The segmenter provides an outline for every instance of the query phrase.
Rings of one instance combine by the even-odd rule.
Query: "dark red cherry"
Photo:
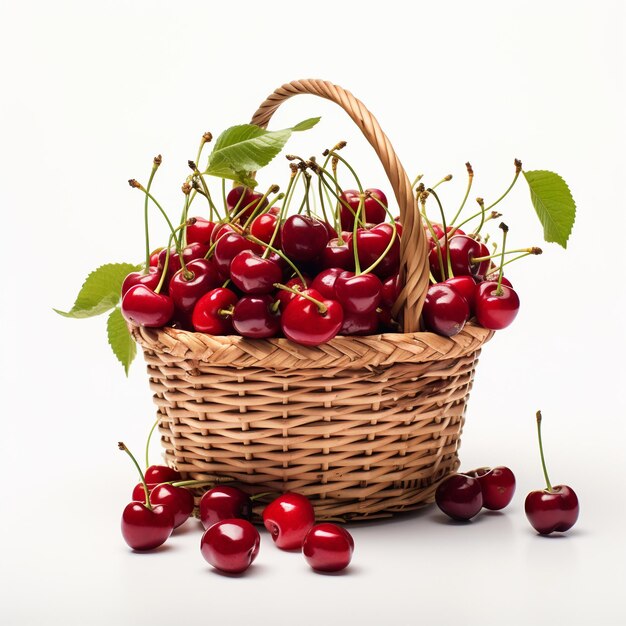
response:
[[[206,530],[213,524],[226,519],[240,518],[250,520],[252,516],[252,502],[249,496],[237,488],[225,485],[220,485],[211,489],[204,493],[200,501],[199,508],[199,514],[200,520]]]
[[[257,296],[243,296],[235,305],[232,317],[232,323],[235,330],[242,336],[255,339],[267,338],[276,336],[280,329],[280,313],[272,311],[273,299],[270,295],[259,295]]]
[[[337,238],[331,238],[321,253],[319,264],[322,268],[340,268],[346,270],[353,271],[355,266],[353,251],[349,245],[348,240],[342,239],[341,244]]]
[[[444,284],[449,285],[455,291],[465,298],[470,308],[470,315],[474,307],[474,300],[476,288],[476,280],[471,276],[465,276],[455,276],[444,281]]]
[[[382,283],[381,300],[381,304],[386,307],[392,308],[400,294],[402,286],[401,286],[399,274],[396,274],[389,277]]]
[[[337,277],[334,287],[337,297],[343,308],[347,311],[358,314],[366,314],[375,311],[381,300],[382,294],[382,284],[379,278],[373,274],[367,274],[355,275],[351,272],[346,271]]]
[[[336,280],[346,270],[336,267],[323,269],[314,279],[311,284],[311,288],[317,291],[325,298],[333,300],[338,300],[335,288]]]
[[[304,215],[293,215],[286,220],[282,227],[282,248],[285,254],[291,259],[297,261],[309,261],[315,259],[321,254],[327,243],[329,238],[326,228],[320,220]]]
[[[158,484],[166,482],[179,481],[183,479],[179,471],[165,465],[150,465],[145,471],[144,476],[147,484]]]
[[[191,315],[197,301],[205,294],[209,291],[215,288],[222,282],[219,275],[212,262],[203,258],[193,260],[186,264],[186,270],[180,269],[171,279],[169,285],[169,294],[174,302],[177,313],[181,313]]]
[[[260,205],[258,204],[262,201],[260,209],[264,209],[267,205],[267,199],[263,199],[263,195],[245,187],[239,186],[232,189],[227,196],[227,203],[228,209],[231,214],[241,214],[239,222],[244,225]]]
[[[337,335],[343,323],[343,309],[337,301],[324,298],[319,292],[309,289],[302,292],[318,301],[324,307],[321,312],[318,305],[301,296],[297,296],[291,300],[285,308],[281,317],[281,324],[284,335],[290,340],[300,344],[314,346],[328,341]]]
[[[506,507],[511,501],[515,492],[516,482],[513,472],[509,468],[502,466],[491,468],[485,467],[467,472],[468,476],[475,478],[479,481],[483,497],[483,507],[490,510],[500,510]]]
[[[146,274],[142,271],[132,272],[126,276],[122,284],[121,293],[123,297],[131,287],[138,284],[143,284],[153,291],[156,289],[160,281],[161,274],[161,270],[154,266],[150,266]]]
[[[565,532],[571,528],[577,520],[579,515],[579,502],[575,491],[566,485],[558,485],[548,489],[531,491],[525,499],[525,514],[533,527],[539,534],[546,535],[555,532]]]
[[[384,221],[386,217],[385,207],[387,206],[387,199],[384,193],[377,189],[365,189],[365,196],[361,210],[360,219],[360,223],[367,223],[378,224]],[[350,189],[345,191],[340,195],[341,200],[340,221],[343,230],[352,230],[353,228],[356,214],[359,209],[360,195],[357,190]]]
[[[271,213],[262,213],[254,218],[250,226],[250,231],[253,236],[266,243],[270,243],[276,228],[278,221],[278,216]],[[273,243],[272,246],[275,248],[281,248],[281,233],[279,228]]]
[[[226,288],[217,288],[210,291],[199,299],[194,308],[192,316],[192,323],[195,330],[199,332],[203,332],[214,335],[227,335],[232,333],[232,325],[231,316],[220,312],[228,309],[236,304],[238,300],[237,295],[232,291]]]
[[[400,257],[400,245],[398,236],[393,237],[393,228],[387,223],[377,225],[370,229],[358,229],[356,237],[356,241],[361,268],[365,270],[376,262],[381,259],[372,272],[382,279],[394,274],[398,273]],[[352,239],[349,246],[352,252],[355,243]],[[391,249],[386,252],[388,245]]]
[[[485,257],[490,255],[488,248],[482,243],[466,235],[455,235],[448,240],[448,250],[451,265],[454,276],[465,275],[470,275],[478,277],[484,276],[489,267],[489,260],[485,260],[478,262],[472,260],[478,258]],[[444,267],[446,267],[446,262],[444,256]]]
[[[307,276],[303,276],[304,280],[304,284],[297,275],[285,283],[286,287],[294,288],[301,291],[301,290],[308,289],[311,285],[311,279]],[[275,297],[279,302],[280,311],[283,311],[286,305],[297,295],[292,292],[282,289],[278,289],[276,292]]]
[[[260,534],[249,521],[241,519],[227,519],[214,524],[205,531],[201,539],[201,552],[206,561],[215,568],[225,573],[236,574],[244,572],[252,563],[258,555],[260,543]]]
[[[274,284],[279,283],[282,279],[282,270],[278,263],[271,259],[262,257],[251,250],[241,250],[232,260],[230,267],[230,276],[235,286],[248,294],[268,294],[275,290]]]
[[[314,509],[309,500],[303,495],[291,492],[287,492],[278,497],[265,507],[263,514],[263,520],[265,527],[270,533],[276,546],[285,550],[301,549],[306,535],[313,526],[315,521]]]
[[[376,310],[363,314],[357,314],[344,310],[344,318],[342,326],[339,332],[340,335],[366,335],[375,334],[378,329],[379,321],[379,315]]]
[[[152,505],[162,505],[169,508],[174,517],[174,529],[183,524],[192,514],[194,507],[194,498],[191,492],[183,487],[179,487],[166,483],[155,486],[150,493],[150,501]]]
[[[501,285],[501,293],[498,295],[497,282],[483,282],[476,286],[474,307],[477,320],[479,324],[485,328],[493,330],[499,330],[508,326],[513,322],[519,311],[520,305],[520,301],[518,295],[512,288],[505,285]]]
[[[230,265],[234,257],[240,252],[244,250],[252,250],[258,253],[262,252],[260,246],[244,238],[241,234],[235,233],[225,233],[227,234],[221,235],[214,248],[214,262],[219,273],[225,279],[230,277]]]
[[[347,530],[334,524],[328,523],[322,523],[312,527],[306,536],[302,548],[303,554],[307,562],[314,570],[322,572],[334,572],[344,570],[351,561],[354,549],[354,540]]]
[[[481,509],[483,505],[483,497],[479,481],[472,477],[462,474],[453,474],[441,482],[436,490],[435,497],[436,502],[440,509],[452,519],[466,521],[475,516]]]
[[[195,222],[187,226],[186,233],[186,239],[188,244],[194,243],[196,242],[202,244],[209,245],[212,243],[211,236],[215,227],[215,223],[202,217],[195,217]]]
[[[171,534],[174,527],[174,517],[169,508],[162,505],[158,505],[151,508],[140,502],[131,502],[124,509],[121,522],[122,535],[127,544],[134,550],[140,551],[151,550],[163,544]]]
[[[170,320],[174,312],[174,304],[171,298],[165,295],[156,293],[146,285],[142,284],[137,284],[129,289],[122,299],[121,312],[125,319],[130,322],[147,327],[164,327]]]
[[[450,337],[460,333],[469,318],[470,311],[468,304],[464,297],[447,284],[435,284],[428,288],[422,312],[422,316],[426,329],[441,335]]]

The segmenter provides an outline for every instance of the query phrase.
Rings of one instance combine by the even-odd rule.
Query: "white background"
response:
[[[280,2],[58,2],[0,2],[0,196],[3,272],[0,314],[2,414],[0,455],[5,483],[1,500],[0,613],[1,624],[169,624],[173,623],[288,624],[624,624],[625,541],[624,536],[624,308],[623,267],[624,199],[624,8],[621,2]],[[132,555],[119,535],[119,517],[137,477],[115,443],[122,438],[139,453],[154,413],[143,364],[138,358],[127,381],[105,342],[104,318],[74,322],[54,315],[52,307],[69,308],[87,271],[105,262],[142,260],[142,198],[125,183],[131,176],[145,181],[155,153],[165,156],[154,190],[174,214],[182,204],[179,190],[201,134],[247,121],[258,104],[279,84],[300,77],[323,77],[349,88],[374,111],[412,176],[422,170],[431,184],[450,172],[456,177],[440,193],[452,208],[465,191],[464,162],[470,159],[477,174],[473,194],[494,200],[511,180],[513,157],[520,157],[528,169],[555,169],[567,179],[578,204],[577,223],[567,251],[546,244],[544,255],[513,267],[509,273],[523,299],[517,322],[485,347],[469,406],[461,453],[463,468],[506,463],[518,474],[518,494],[504,514],[483,515],[464,527],[448,523],[434,508],[389,522],[351,525],[357,548],[353,564],[343,577],[317,576],[299,556],[278,552],[264,532],[259,558],[247,575],[236,580],[215,574],[200,556],[198,524],[190,522],[157,554]],[[336,106],[301,96],[287,103],[276,116],[275,128],[322,114],[319,128],[294,140],[289,150],[308,156],[345,137],[350,156],[368,186],[388,187],[371,151]],[[535,438],[534,411],[543,408],[545,444],[553,482],[571,484],[581,499],[580,523],[564,538],[540,538],[530,529],[523,512],[524,494],[543,485]],[[503,207],[514,243],[541,244],[541,232],[522,180]],[[282,159],[261,178],[266,184],[285,181]]]

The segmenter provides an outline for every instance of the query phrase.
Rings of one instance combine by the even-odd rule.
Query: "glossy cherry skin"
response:
[[[285,308],[281,317],[281,324],[284,335],[290,340],[300,344],[314,346],[328,341],[337,335],[343,323],[343,309],[337,301],[325,298],[318,292],[312,289],[308,289],[303,292],[314,298],[326,307],[326,311],[321,313],[317,305],[304,297],[298,296],[291,300]]]
[[[121,529],[124,540],[134,550],[141,551],[153,549],[163,544],[171,534],[174,527],[174,516],[168,507],[162,505],[154,506],[151,510],[139,502],[131,502],[124,509],[121,522]]]
[[[191,492],[183,487],[177,487],[167,483],[156,485],[150,492],[150,501],[152,505],[163,505],[169,508],[174,517],[174,529],[183,524],[192,514],[194,507],[194,498]]]
[[[174,302],[170,297],[162,294],[158,294],[144,284],[137,284],[130,288],[126,293],[122,299],[121,311],[123,316],[127,321],[147,327],[163,327],[170,321],[174,312]]]
[[[211,236],[215,227],[215,223],[202,217],[195,217],[195,222],[187,226],[186,233],[186,239],[188,244],[194,243],[198,243],[206,245],[210,245],[212,243]]]
[[[238,302],[238,296],[232,291],[226,288],[216,288],[207,293],[199,299],[194,308],[192,316],[192,325],[197,332],[203,332],[214,335],[227,335],[231,333],[232,329],[232,322],[231,317],[220,313],[221,310],[227,310]]]
[[[232,574],[239,574],[248,569],[258,554],[260,543],[260,534],[249,521],[242,519],[226,519],[218,522],[210,526],[204,533],[201,539],[201,552],[206,561],[220,571]]]
[[[203,258],[196,259],[186,264],[186,272],[182,269],[175,273],[170,280],[169,287],[169,294],[174,302],[177,313],[180,312],[187,314],[191,314],[198,300],[209,291],[217,287],[221,282],[220,277],[212,262]]]
[[[236,214],[242,213],[239,219],[241,225],[245,223],[255,211],[259,205],[259,202],[263,199],[263,195],[245,187],[239,186],[234,188],[228,193],[226,202],[229,210],[232,214],[234,210]],[[267,205],[267,200],[263,200],[262,209]]]
[[[151,465],[145,470],[144,477],[149,488],[151,484],[158,484],[166,482],[177,481],[183,480],[180,472],[166,465]]]
[[[330,239],[320,255],[319,264],[321,268],[339,268],[350,271],[354,271],[354,255],[349,245],[348,240],[342,239],[341,244],[337,238]]]
[[[474,301],[476,289],[476,281],[474,277],[465,275],[466,276],[456,276],[445,280],[443,284],[449,285],[455,291],[465,298],[469,306],[470,315],[474,308]]]
[[[579,513],[579,502],[576,493],[569,487],[565,485],[557,485],[550,491],[546,489],[533,491],[528,494],[525,501],[525,512],[530,523],[539,534],[546,535],[555,532],[564,532],[570,529],[578,519]]]
[[[337,294],[335,288],[337,278],[347,270],[336,267],[328,268],[323,270],[316,275],[311,284],[311,288],[319,292],[323,297],[328,299],[337,300]]]
[[[322,252],[328,242],[329,238],[327,229],[320,220],[304,215],[293,215],[286,219],[282,227],[281,239],[283,252],[291,259],[295,261],[310,261],[317,258]]]
[[[302,549],[306,561],[314,570],[322,572],[334,572],[343,570],[350,564],[354,550],[354,542],[352,536],[346,529],[330,523],[322,523],[312,527],[305,538]]]
[[[365,270],[382,258],[372,272],[382,279],[399,272],[400,246],[398,235],[394,237],[392,243],[393,231],[391,225],[384,223],[369,229],[358,229],[356,237],[356,242],[361,269]],[[350,240],[349,247],[352,252],[354,245],[354,239]],[[389,251],[385,252],[389,244],[391,244]]]
[[[204,493],[200,501],[199,508],[199,512],[200,520],[205,529],[218,522],[223,520],[236,518],[250,520],[252,516],[252,502],[249,496],[242,491],[234,487],[223,485],[212,488]]]
[[[389,277],[382,283],[381,300],[382,306],[392,308],[400,294],[402,286],[400,282],[399,274],[396,274]]]
[[[314,509],[309,500],[303,495],[292,492],[288,492],[278,497],[265,507],[263,514],[263,520],[265,527],[270,533],[277,547],[286,550],[301,549],[306,535],[313,526],[315,521]]]
[[[277,335],[280,329],[280,314],[271,310],[274,300],[270,295],[259,295],[255,296],[243,296],[235,305],[232,317],[232,323],[234,328],[241,336],[254,339],[259,339],[273,337]]]
[[[274,284],[281,282],[283,273],[280,265],[274,260],[267,258],[263,258],[258,254],[250,250],[241,250],[232,260],[230,267],[230,276],[234,285],[247,294],[269,294],[275,290]]]
[[[481,487],[483,498],[483,507],[490,510],[500,510],[506,507],[511,501],[515,492],[516,486],[516,481],[513,473],[509,468],[502,466],[491,468],[487,467],[474,470],[467,472],[467,475],[477,479]]]
[[[257,252],[261,252],[260,246],[246,239],[241,234],[228,232],[221,236],[217,242],[214,249],[214,262],[218,271],[223,278],[230,278],[230,266],[233,259],[237,254],[244,250],[253,250]]]
[[[159,255],[163,249],[164,248],[160,247],[154,250],[150,255],[149,261],[150,267],[158,267],[159,263]]]
[[[132,501],[145,502],[145,491],[142,483],[140,482],[135,485],[132,492]],[[154,483],[147,483],[148,490],[149,494],[157,485]]]
[[[363,314],[356,314],[348,311],[344,311],[344,318],[342,326],[339,332],[340,335],[368,335],[375,334],[378,328],[379,322],[379,315],[376,310]]]
[[[165,267],[167,259],[167,267],[166,282],[181,268],[180,258],[178,253],[174,247],[170,247],[169,258],[167,255],[167,249],[163,248],[159,253],[158,260],[158,268],[162,271]]]
[[[132,272],[126,276],[122,284],[121,292],[122,298],[132,286],[139,284],[145,284],[150,290],[154,291],[157,287],[160,281],[161,275],[161,271],[156,267],[150,266],[147,274],[142,271]]]
[[[467,302],[464,297],[448,285],[439,283],[429,287],[424,303],[422,314],[424,324],[427,329],[440,335],[451,337],[461,332],[470,315],[470,310]]]
[[[438,506],[443,512],[453,519],[463,521],[469,520],[477,514],[481,509],[483,505],[483,499],[482,492],[479,481],[475,478],[462,474],[453,474],[441,482],[438,487],[435,494],[435,499]]]
[[[385,206],[388,206],[385,194],[379,189],[370,188],[365,190],[365,196],[360,216],[360,222],[378,224],[384,221],[386,216]],[[360,199],[358,190],[349,189],[340,194],[341,202],[340,218],[342,229],[347,230],[353,229],[356,214],[359,208]],[[378,198],[384,207],[378,201],[374,198]],[[349,205],[350,208],[346,207],[344,202]]]
[[[501,285],[502,295],[497,295],[497,282],[484,282],[477,285],[474,301],[474,306],[475,314],[479,324],[485,328],[492,330],[500,330],[510,325],[514,320],[519,312],[520,302],[518,295],[512,288],[505,285]]]
[[[286,287],[294,288],[301,291],[301,290],[308,289],[311,285],[311,281],[309,277],[303,275],[304,281],[304,285],[298,276],[292,278],[285,283]],[[278,289],[276,292],[275,297],[279,302],[280,310],[283,311],[285,307],[296,295],[292,292],[282,289]]]
[[[229,233],[242,234],[242,229],[238,226],[227,222],[223,223],[218,222],[215,226],[214,230],[212,231],[210,244],[215,244],[221,237]]]
[[[383,287],[379,278],[373,274],[367,274],[355,275],[351,272],[346,271],[337,277],[335,284],[335,291],[338,299],[344,309],[352,313],[363,315],[375,311],[381,300]]]
[[[490,252],[485,245],[466,235],[455,235],[448,240],[448,252],[450,256],[450,262],[454,276],[463,275],[470,275],[479,277],[484,276],[489,267],[490,261],[486,260],[479,262],[472,262],[474,258],[489,256]],[[444,255],[444,266],[446,265]]]
[[[278,216],[272,213],[264,213],[254,218],[250,226],[250,231],[253,236],[266,243],[270,243],[278,222]],[[277,248],[281,248],[281,233],[279,228],[273,243],[272,247]]]

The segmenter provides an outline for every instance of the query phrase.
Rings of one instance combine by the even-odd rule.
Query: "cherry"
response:
[[[212,262],[202,258],[193,260],[186,264],[186,269],[182,269],[175,273],[172,277],[169,284],[169,294],[174,302],[177,313],[191,314],[198,300],[206,293],[210,290],[216,288],[220,282],[220,277]]]
[[[213,244],[217,242],[221,237],[229,233],[242,234],[242,229],[233,225],[233,224],[227,222],[225,223],[217,223],[211,235],[211,239],[210,243]]]
[[[301,291],[307,289],[311,286],[311,279],[304,275],[304,284],[299,277],[295,276],[284,284],[291,289],[295,289]],[[279,303],[280,310],[283,311],[285,307],[297,294],[292,291],[290,291],[283,289],[279,289],[276,294],[276,299]]]
[[[576,493],[569,486],[559,485],[552,487],[547,472],[543,450],[541,431],[542,414],[537,410],[536,418],[541,461],[546,483],[546,489],[533,491],[528,494],[525,501],[525,513],[530,523],[539,534],[546,535],[555,532],[564,532],[570,529],[578,519],[579,513],[579,503]]]
[[[200,501],[199,508],[199,514],[200,520],[205,529],[218,522],[227,519],[239,518],[243,519],[250,520],[252,516],[252,502],[249,496],[242,491],[234,487],[228,486],[216,486],[204,493]]]
[[[206,255],[210,249],[210,245],[205,243],[198,242],[194,242],[188,244],[183,250],[183,259],[186,265],[190,262],[197,259],[203,259]]]
[[[349,244],[349,239],[342,239],[341,244],[338,238],[331,238],[323,250],[320,257],[319,264],[322,268],[341,268],[345,270],[354,271],[354,256]]]
[[[139,482],[134,486],[132,493],[132,500],[141,502],[145,501],[145,492],[143,483]],[[154,483],[147,483],[148,491],[151,492],[157,485]]]
[[[147,468],[144,474],[146,483],[155,485],[161,483],[183,480],[180,472],[168,466],[162,465],[152,465]]]
[[[519,311],[520,305],[520,301],[518,296],[514,289],[503,284],[498,288],[498,282],[483,282],[477,285],[474,298],[474,305],[476,317],[480,325],[491,330],[499,330],[508,326],[513,322]]]
[[[168,281],[181,267],[180,257],[175,247],[171,247],[168,260],[167,261],[167,274],[166,276]],[[167,255],[167,248],[163,248],[159,253],[158,260],[158,268],[162,271],[165,267]]]
[[[333,239],[338,237],[338,233],[332,225],[326,221],[322,221],[322,223],[327,231],[328,239]]]
[[[122,298],[121,313],[127,321],[147,327],[161,327],[168,323],[172,317],[174,310],[174,303],[171,298],[165,295],[157,293],[144,284],[137,284],[130,288]]]
[[[386,195],[380,189],[366,189],[364,193],[365,197],[361,211],[360,218],[362,222],[377,224],[384,221],[386,216],[386,212],[384,207],[388,207]],[[355,216],[359,208],[360,198],[359,190],[347,189],[339,196],[343,202],[341,202],[340,218],[342,229],[347,230],[352,230],[354,225]],[[377,198],[385,206],[383,206],[375,199]],[[344,202],[348,204],[350,208],[345,207]]]
[[[312,527],[305,537],[302,549],[306,561],[314,570],[324,572],[335,572],[345,569],[351,561],[354,549],[354,542],[350,533],[343,528],[331,523],[322,523]]]
[[[498,272],[496,271],[495,273],[485,276],[485,280],[482,282],[498,282]],[[507,286],[513,288],[513,286],[511,282],[507,277],[503,276],[502,277],[501,282],[502,284]]]
[[[214,248],[214,262],[220,274],[223,278],[230,278],[230,265],[234,257],[243,250],[252,250],[261,254],[262,250],[259,245],[248,240],[238,233],[227,232],[227,234],[221,235]]]
[[[291,259],[297,261],[309,261],[318,257],[322,252],[328,242],[329,238],[326,228],[321,220],[304,215],[293,215],[286,219],[282,227],[282,234],[281,236],[283,252]]]
[[[345,271],[337,277],[334,287],[339,301],[344,309],[349,312],[362,315],[375,311],[381,300],[382,294],[382,284],[379,278],[373,274],[364,274],[356,275],[351,272]]]
[[[215,227],[215,223],[202,217],[195,217],[195,223],[187,225],[186,234],[186,239],[188,244],[194,243],[196,242],[202,244],[209,245],[212,243],[211,236]]]
[[[285,550],[300,549],[309,530],[313,527],[315,520],[314,510],[309,500],[303,495],[292,492],[287,492],[278,497],[265,507],[263,514],[263,519],[265,527],[270,533],[277,547]]]
[[[338,267],[333,267],[322,270],[314,279],[311,284],[311,288],[317,291],[325,298],[337,300],[337,294],[335,288],[336,280],[345,270]]]
[[[121,529],[123,538],[132,549],[140,551],[153,549],[164,543],[170,535],[174,527],[174,516],[169,507],[162,505],[152,506],[150,500],[145,478],[135,458],[127,448],[123,442],[118,442],[119,449],[127,453],[139,473],[144,491],[144,502],[131,502],[124,509],[121,521]]]
[[[256,296],[244,296],[235,304],[232,316],[232,323],[235,330],[242,336],[255,339],[274,337],[280,331],[280,315],[272,310],[273,300],[270,295],[260,295]]]
[[[464,297],[462,296],[450,286],[445,284],[435,284],[428,288],[422,312],[422,318],[427,329],[438,334],[450,337],[460,333],[469,317],[470,312],[468,304]]]
[[[169,508],[174,517],[174,529],[183,524],[192,514],[194,507],[194,498],[191,492],[187,489],[183,487],[173,485],[168,483],[156,485],[150,492],[150,502],[154,505],[163,505]]]
[[[243,212],[239,220],[242,224],[246,222],[250,216],[254,213],[258,206],[260,201],[263,200],[263,204],[261,208],[267,207],[267,200],[263,199],[263,195],[256,192],[247,187],[237,186],[231,190],[227,196],[226,202],[228,209],[231,213],[236,209],[236,213]]]
[[[480,484],[477,479],[464,474],[453,474],[442,481],[437,488],[435,495],[436,503],[443,512],[453,519],[458,520],[465,521],[469,520],[479,512],[483,505],[483,498]]]
[[[232,323],[230,315],[219,312],[228,310],[236,304],[238,299],[237,295],[232,291],[226,288],[216,288],[207,293],[199,299],[194,308],[192,316],[192,323],[195,331],[207,333],[214,335],[229,335],[232,329]]]
[[[281,317],[281,324],[284,335],[290,340],[303,345],[315,346],[328,341],[337,335],[343,323],[343,310],[340,304],[336,301],[324,298],[320,293],[312,289],[306,289],[287,304]],[[317,302],[312,302],[309,298],[313,298]]]
[[[490,510],[500,510],[506,507],[511,501],[515,492],[516,482],[513,472],[509,468],[502,466],[491,468],[487,467],[481,468],[467,472],[468,476],[475,478],[479,481],[483,498],[483,507]]]
[[[461,275],[484,276],[489,268],[489,259],[474,263],[472,259],[489,256],[489,251],[485,245],[466,235],[457,235],[452,236],[448,241],[448,252],[452,271],[455,276]],[[445,250],[441,249],[444,256],[444,267],[446,266],[445,257]]]
[[[356,314],[348,311],[344,311],[344,318],[342,326],[339,332],[340,335],[370,335],[375,333],[378,328],[379,322],[379,315],[376,310],[363,314]]]
[[[476,281],[474,277],[466,275],[462,276],[455,276],[444,281],[444,284],[448,285],[455,291],[465,298],[469,306],[470,315],[474,308],[474,300],[476,289]]]
[[[386,307],[392,308],[400,294],[402,286],[400,282],[399,274],[396,274],[389,277],[382,283],[381,298],[381,304]]]
[[[208,563],[220,571],[233,574],[243,573],[252,563],[258,554],[260,543],[260,536],[257,530],[249,521],[242,519],[226,519],[218,522],[210,526],[204,533],[201,539],[201,551],[203,556]]]
[[[155,249],[150,255],[149,261],[150,267],[158,267],[159,263],[159,255],[163,249],[164,248],[160,247],[156,249]]]
[[[161,275],[161,270],[151,265],[147,274],[142,271],[132,272],[127,275],[122,283],[121,292],[122,298],[132,286],[139,284],[145,284],[150,290],[154,291],[157,287],[160,281]]]
[[[268,294],[274,290],[274,283],[280,282],[282,278],[282,270],[279,264],[274,260],[267,258],[263,258],[258,254],[250,250],[243,250],[233,257],[230,266],[230,275],[231,279],[236,286],[244,292],[250,294]]]
[[[273,236],[277,224],[279,220],[278,216],[272,213],[263,213],[254,218],[250,226],[250,231],[253,236],[262,241],[269,244]],[[279,229],[272,245],[275,248],[281,248],[281,234]]]
[[[360,265],[364,268],[368,268],[376,262],[382,257],[380,261],[372,271],[376,275],[383,279],[398,272],[399,268],[400,254],[400,245],[397,233],[389,251],[383,256],[393,236],[393,230],[390,224],[379,224],[370,229],[358,229],[356,236],[356,243]],[[349,245],[351,251],[353,250],[354,240],[351,239]]]

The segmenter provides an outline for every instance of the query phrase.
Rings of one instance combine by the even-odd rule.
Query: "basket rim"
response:
[[[169,327],[151,328],[128,324],[132,337],[143,349],[147,358],[149,354],[157,354],[161,360],[193,370],[201,363],[219,366],[230,366],[238,368],[257,367],[280,370],[299,369],[358,368],[384,366],[403,363],[420,363],[441,361],[461,357],[476,351],[493,336],[494,332],[469,321],[461,332],[450,338],[427,332],[403,333],[386,333],[362,336],[337,336],[326,343],[311,347],[297,344],[285,338],[250,339],[237,335],[218,336]]]

